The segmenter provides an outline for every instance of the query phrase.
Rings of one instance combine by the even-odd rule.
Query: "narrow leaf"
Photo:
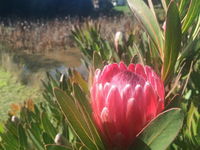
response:
[[[4,131],[4,126],[1,122],[0,124],[0,133],[3,133]]]
[[[88,93],[89,89],[88,91],[88,84],[85,79],[84,80],[80,73],[74,70],[73,71],[71,81],[79,84],[79,85],[85,93]]]
[[[143,27],[149,35],[150,36],[152,40],[155,44],[160,53],[161,57],[163,56],[163,36],[159,26],[158,22],[156,18],[152,12],[149,8],[144,2],[145,1],[139,0],[128,0],[129,7],[130,7],[134,14],[137,18]]]
[[[46,144],[53,144],[54,142],[54,141],[49,135],[49,133],[48,135],[45,131],[42,135],[43,139],[43,142]]]
[[[30,139],[33,143],[34,145],[37,149],[38,150],[44,150],[44,149],[40,133],[41,133],[41,131],[38,123],[33,123],[32,121],[31,126],[31,128],[27,130],[27,134]]]
[[[164,9],[165,13],[167,13],[167,5],[165,0],[161,0],[162,5]]]
[[[26,149],[28,145],[26,132],[25,131],[22,125],[20,123],[18,126],[18,132],[19,138],[20,148],[23,149],[21,148]]]
[[[169,6],[167,14],[166,24],[165,41],[164,57],[164,61],[162,71],[162,80],[165,81],[174,70],[174,66],[175,66],[180,49],[181,43],[181,34],[182,36],[181,29],[181,24],[179,16],[179,12],[175,2],[173,1],[172,1]]]
[[[183,17],[186,15],[188,7],[187,7],[190,2],[190,0],[180,0],[179,5],[178,4],[179,8],[180,16]]]
[[[101,56],[97,53],[99,52],[94,52],[93,55],[93,64],[95,69],[100,68],[101,69],[103,67],[102,60]]]
[[[54,139],[57,133],[56,134],[56,130],[48,118],[47,114],[44,112],[42,112],[41,118],[43,127],[46,132],[50,135],[52,139]]]
[[[89,114],[91,114],[91,109],[89,101],[86,97],[86,95],[82,90],[78,84],[74,83],[73,86],[73,91],[75,98],[79,101],[82,106],[84,106],[84,107]]]
[[[83,114],[79,111],[73,99],[70,97],[64,92],[59,89],[55,88],[54,91],[58,103],[70,126],[81,141],[82,142],[90,149],[97,149],[95,142],[92,137],[93,137],[92,133],[90,131],[90,127],[89,129],[88,124],[84,119]]]
[[[148,2],[150,9],[152,12],[155,18],[156,18],[156,14],[154,8],[154,6],[152,0],[148,0]]]
[[[199,14],[196,25],[192,34],[193,41],[200,33],[200,14]]]
[[[200,13],[199,9],[200,7],[200,0],[191,0],[189,8],[187,13],[184,19],[184,21],[182,27],[182,31],[184,34],[193,23],[196,18]]]
[[[46,150],[71,150],[71,148],[65,146],[59,145],[54,145],[56,144],[52,145],[54,144],[49,145],[51,144],[45,146]]]
[[[165,0],[168,7],[168,5],[169,5],[171,0]]]

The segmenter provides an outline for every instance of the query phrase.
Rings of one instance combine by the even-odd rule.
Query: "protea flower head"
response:
[[[130,64],[128,67],[122,62],[118,64],[111,64],[104,67],[102,71],[99,69],[96,70],[93,82],[91,89],[91,96],[93,115],[94,120],[98,129],[106,144],[108,149],[127,149],[134,140],[139,132],[154,118],[164,109],[164,95],[165,95],[163,83],[157,74],[148,66],[143,66],[140,64]]]

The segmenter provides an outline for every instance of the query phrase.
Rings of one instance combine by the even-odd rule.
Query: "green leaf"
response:
[[[55,145],[51,144],[53,145],[48,144],[50,145],[45,145],[46,150],[71,150],[71,148],[65,146],[57,145],[53,144]]]
[[[0,133],[3,133],[4,131],[4,126],[1,122],[0,124]]]
[[[94,52],[93,55],[93,64],[95,69],[100,68],[101,69],[103,67],[102,60],[101,56],[97,53],[99,52]]]
[[[168,5],[169,5],[171,0],[165,0],[168,7]]]
[[[8,149],[9,150],[17,150],[19,146],[19,141],[18,143],[19,139],[14,136],[13,135],[10,131],[7,132],[3,134],[0,134],[1,140],[5,142],[6,143],[3,143],[5,147],[6,150]]]
[[[49,133],[48,135],[45,131],[42,135],[43,139],[43,142],[46,144],[53,144],[54,142],[54,141],[49,135]]]
[[[158,22],[156,18],[153,14],[151,10],[149,8],[144,2],[145,1],[139,0],[128,0],[129,7],[130,7],[134,14],[142,25],[143,27],[151,38],[152,40],[155,44],[159,52],[160,52],[161,58],[163,58],[163,35],[160,29]]]
[[[41,136],[42,130],[41,132],[40,125],[37,123],[33,123],[32,121],[30,129],[29,128],[27,133],[29,137],[33,143],[35,148],[36,146],[37,148],[37,150],[44,150]]]
[[[184,117],[183,112],[178,108],[174,108],[164,112],[159,115],[147,125],[139,135],[137,138],[144,144],[138,144],[136,143],[137,146],[139,145],[141,146],[136,148],[139,150],[147,149],[156,150],[162,150],[166,149],[175,138],[177,135],[182,126]],[[136,147],[135,145],[132,146],[134,146]]]
[[[148,5],[150,9],[155,17],[156,19],[156,14],[154,8],[154,6],[152,0],[148,0]]]
[[[4,149],[2,144],[0,144],[0,150],[6,150]]]
[[[89,92],[88,88],[88,84],[86,80],[82,77],[80,73],[74,70],[73,71],[73,76],[72,74],[71,82],[73,82],[78,83],[82,90],[86,93],[88,93]]]
[[[167,5],[165,0],[161,0],[162,5],[165,11],[166,13],[167,11]]]
[[[102,50],[106,58],[106,60],[107,60],[111,59],[112,55],[112,49],[109,42],[107,40],[103,40],[102,38],[102,46],[103,44]],[[105,59],[104,58],[104,60],[105,60]]]
[[[182,31],[184,34],[193,23],[196,18],[200,13],[199,9],[200,7],[200,0],[191,0],[189,8],[187,13],[184,19],[183,19],[184,21],[182,27]]]
[[[186,14],[187,13],[188,5],[190,2],[190,0],[180,0],[179,5],[178,4],[179,8],[180,16],[183,18]]]
[[[28,146],[27,136],[25,131],[22,125],[20,123],[18,126],[18,132],[19,138],[20,148],[25,150]]]
[[[43,127],[46,132],[50,135],[52,139],[54,139],[57,133],[56,130],[48,118],[47,114],[44,112],[42,112],[41,117]]]
[[[6,124],[5,126],[6,130],[7,130],[11,133],[13,134],[13,138],[18,138],[18,133],[17,124],[12,122],[9,120]]]
[[[77,136],[81,141],[81,142],[85,144],[88,149],[97,149],[101,148],[103,144],[102,144],[101,140],[96,141],[98,135],[94,132],[93,131],[93,126],[90,126],[90,120],[88,120],[86,115],[79,109],[78,109],[77,105],[81,105],[76,102],[75,104],[75,101],[63,91],[57,88],[55,88],[54,91],[57,101],[71,128]]]
[[[198,48],[198,43],[200,40],[198,39],[193,40],[189,41],[185,48],[183,49],[178,58],[179,61],[183,61],[181,60],[186,59],[190,57],[192,58],[193,57],[198,53],[198,49],[197,46]]]
[[[169,6],[167,14],[166,25],[165,40],[164,59],[162,71],[162,80],[165,81],[174,70],[174,69],[177,59],[180,50],[181,44],[181,34],[182,36],[181,29],[181,24],[179,16],[179,12],[175,2],[173,1],[172,1]]]
[[[200,31],[200,14],[199,14],[196,25],[193,31],[192,36],[193,40],[197,38],[196,37],[199,35]]]
[[[85,109],[90,115],[92,111],[91,110],[90,104],[88,98],[87,100],[86,95],[82,90],[78,84],[74,83],[73,86],[73,91],[75,98],[79,101],[82,106],[84,106]]]
[[[189,110],[187,114],[186,125],[187,129],[186,127],[186,131],[185,135],[187,135],[191,141],[192,140],[195,144],[195,138],[198,137],[199,137],[199,127],[198,129],[200,122],[200,115],[198,111],[198,107],[195,106],[193,102],[192,102],[190,106]]]

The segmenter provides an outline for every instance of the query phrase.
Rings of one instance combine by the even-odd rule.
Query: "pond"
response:
[[[42,53],[30,53],[26,51],[18,51],[6,50],[2,48],[0,50],[0,65],[8,71],[12,73],[23,83],[27,85],[33,86],[35,87],[40,86],[41,82],[41,80],[45,78],[46,71],[47,72],[53,73],[57,70],[63,73],[70,67],[70,68],[74,68],[80,72],[85,76],[86,76],[86,69],[81,63],[81,54],[79,50],[75,48],[69,49],[70,50],[57,51],[53,51]]]
[[[57,70],[65,74],[69,67],[75,69],[79,72],[86,77],[87,75],[86,69],[81,63],[81,52],[77,49],[71,49],[63,51],[54,51],[46,53],[41,54],[37,53],[33,54],[29,53],[26,51],[17,51],[11,50],[1,47],[0,50],[0,96],[1,94],[0,101],[0,112],[1,116],[0,121],[7,119],[7,114],[12,104],[16,104],[21,103],[26,100],[31,99],[37,102],[43,100],[41,89],[43,88],[41,80],[45,80],[46,72],[50,72],[53,76]]]

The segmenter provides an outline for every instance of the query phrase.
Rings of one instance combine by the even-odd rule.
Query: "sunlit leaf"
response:
[[[166,24],[165,41],[164,57],[164,61],[162,71],[162,80],[165,81],[174,70],[174,69],[177,59],[180,50],[181,42],[181,34],[182,36],[181,29],[181,24],[179,16],[179,12],[175,2],[173,1],[172,1],[169,6],[167,14]]]
[[[184,21],[182,27],[182,31],[183,33],[187,31],[188,29],[193,23],[195,19],[200,13],[199,9],[200,7],[200,0],[191,0],[189,8],[187,13],[184,19]]]
[[[192,34],[192,38],[193,40],[198,36],[200,35],[200,14],[199,14],[196,25],[194,29]]]
[[[157,48],[160,53],[162,59],[163,53],[163,36],[159,26],[158,22],[156,18],[153,14],[151,10],[149,8],[144,2],[145,1],[139,0],[128,0],[129,7],[130,7],[134,14],[142,25],[143,27],[149,35],[150,36],[152,40],[155,44]]]
[[[4,131],[4,126],[1,122],[0,124],[0,133],[3,133]]]
[[[71,80],[73,84],[73,82],[74,82],[80,85],[80,86],[85,93],[88,93],[89,89],[88,91],[88,82],[87,84],[86,80],[84,80],[80,73],[74,70],[73,71]]]
[[[165,0],[161,0],[162,5],[166,13],[167,13],[167,5]]]
[[[94,149],[94,150],[99,148],[100,150],[102,146],[103,146],[100,140],[96,140],[94,139],[98,139],[96,133],[91,131],[93,127],[92,127],[87,119],[87,117],[85,114],[81,113],[77,106],[77,105],[74,100],[63,91],[62,91],[59,89],[55,88],[54,91],[56,97],[59,105],[68,122],[70,127],[72,128],[74,132],[84,145],[89,149]]]
[[[88,113],[91,114],[91,109],[90,104],[87,98],[86,97],[85,93],[83,92],[78,84],[74,83],[73,85],[73,89],[75,98],[79,101],[82,106],[84,106]]]
[[[152,121],[148,124],[138,136],[137,139],[141,142],[133,144],[133,150],[134,148],[137,150],[149,149],[154,150],[163,150],[167,148],[175,138],[178,134],[178,133],[182,126],[184,117],[183,114],[183,113],[180,109],[176,108],[174,108],[164,112],[159,115]]]
[[[200,136],[199,135],[199,129],[200,119],[200,115],[198,111],[198,108],[193,104],[195,103],[191,103],[189,110],[187,114],[187,118],[186,123],[187,127],[186,129],[186,133],[189,139],[195,143],[196,141],[196,137]]]

